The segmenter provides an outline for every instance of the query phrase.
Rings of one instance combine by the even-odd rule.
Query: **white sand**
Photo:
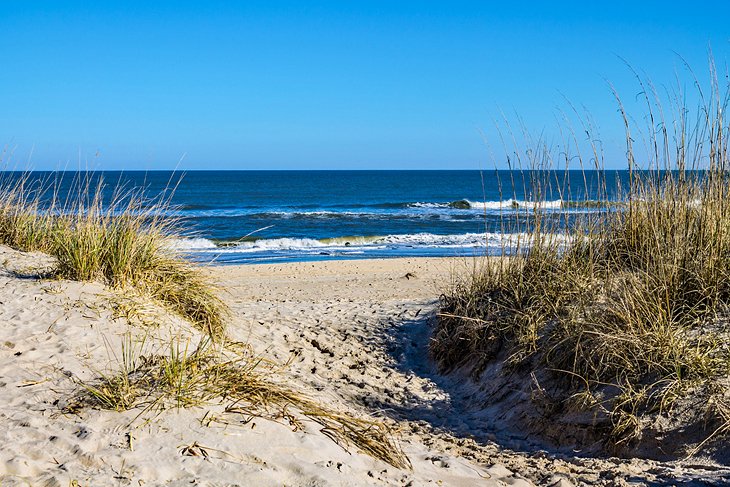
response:
[[[547,485],[593,484],[620,485],[632,477],[650,480],[678,471],[674,466],[642,461],[557,459],[538,452],[528,455],[505,450],[481,431],[476,441],[465,435],[479,418],[477,410],[469,410],[467,396],[472,386],[438,376],[429,363],[426,351],[429,322],[441,286],[454,266],[471,265],[448,259],[407,259],[310,263],[210,268],[209,273],[225,287],[224,298],[232,307],[233,317],[229,332],[232,338],[249,342],[257,352],[282,363],[291,361],[285,372],[291,385],[328,406],[357,415],[377,416],[400,431],[396,434],[414,466],[412,471],[400,470],[350,448],[349,453],[320,432],[317,424],[305,420],[305,431],[295,431],[288,423],[255,418],[248,422],[224,413],[220,405],[168,411],[146,422],[136,419],[140,410],[121,412],[89,410],[76,414],[63,414],[63,409],[81,381],[89,381],[97,372],[119,369],[121,342],[130,335],[137,341],[146,335],[145,351],[154,350],[175,336],[195,340],[198,334],[179,319],[164,317],[162,326],[153,329],[113,318],[112,303],[118,298],[100,285],[38,279],[34,270],[50,264],[44,256],[24,254],[0,247],[0,442],[0,485],[66,486],[75,480],[81,485],[294,485],[532,485],[527,479]]]

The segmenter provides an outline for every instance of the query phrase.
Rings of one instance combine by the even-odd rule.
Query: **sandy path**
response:
[[[173,318],[150,330],[114,317],[110,301],[115,296],[100,285],[43,279],[39,269],[49,265],[48,259],[36,254],[22,254],[0,246],[0,319],[3,323],[0,344],[0,486],[27,485],[59,486],[152,485],[270,486],[379,485],[529,485],[500,465],[477,465],[454,456],[433,451],[420,442],[403,444],[414,463],[414,471],[399,470],[356,451],[347,452],[322,433],[316,424],[306,420],[302,431],[285,422],[227,414],[219,404],[182,410],[170,410],[148,422],[137,419],[138,409],[123,412],[88,410],[77,413],[64,413],[64,408],[81,381],[90,381],[100,370],[108,374],[118,368],[121,343],[127,336],[135,336],[135,344],[157,353],[174,336],[195,337],[195,331]],[[294,334],[294,329],[276,323],[294,323],[306,314],[306,303],[292,301],[261,317],[278,339],[266,338],[266,327],[256,330],[241,323],[253,321],[247,316],[231,329],[234,334],[261,333],[252,341],[261,350],[286,359],[290,347],[283,335]],[[242,317],[245,306],[265,306],[265,300],[280,300],[280,296],[268,296],[260,285],[247,294],[236,285],[228,299],[234,302],[236,314]],[[319,378],[320,384],[291,379],[292,386],[306,388],[332,405],[351,410],[343,401],[346,397],[331,393],[328,376]],[[359,308],[342,293],[331,299],[356,315]],[[290,368],[301,376],[317,377],[301,367],[306,361],[296,360]],[[226,277],[235,269],[214,269],[215,275]],[[311,301],[322,289],[306,286]],[[271,276],[261,279],[276,286],[281,282]],[[342,277],[330,276],[331,284],[336,288]],[[322,348],[331,346],[322,336]],[[326,313],[336,320],[338,312]],[[282,283],[292,280],[284,276]]]
[[[474,466],[509,470],[540,485],[633,485],[652,482],[707,481],[714,485],[730,479],[730,472],[718,471],[712,466],[663,463],[641,460],[598,459],[549,454],[525,435],[500,428],[499,419],[485,417],[479,389],[465,377],[439,375],[429,360],[427,352],[430,329],[439,296],[454,274],[465,274],[475,265],[473,261],[458,259],[413,259],[401,259],[328,262],[226,267],[215,270],[214,275],[228,290],[236,321],[233,331],[237,338],[249,340],[281,361],[291,360],[290,369],[295,380],[324,399],[375,414],[399,426],[403,440],[412,446],[410,452],[417,473],[425,457],[451,456],[467,460]]]
[[[315,486],[340,485],[571,485],[612,485],[671,484],[689,478],[719,485],[724,472],[643,461],[602,460],[559,457],[533,449],[528,439],[496,430],[472,399],[479,391],[465,378],[440,376],[433,369],[426,354],[430,322],[441,286],[455,268],[471,265],[454,260],[418,259],[309,263],[211,268],[207,271],[224,286],[224,297],[233,309],[232,337],[249,342],[261,354],[289,364],[285,372],[289,384],[330,406],[356,414],[376,415],[399,430],[397,437],[413,463],[413,471],[399,470],[356,451],[346,452],[318,430],[316,423],[304,422],[304,432],[286,423],[227,414],[219,404],[182,410],[171,410],[146,422],[137,420],[138,410],[122,412],[91,410],[65,415],[62,409],[82,381],[88,381],[99,371],[112,371],[119,366],[118,354],[122,340],[130,335],[156,353],[174,337],[195,339],[197,333],[180,320],[167,316],[156,328],[142,327],[114,317],[110,301],[115,296],[101,285],[43,279],[37,271],[50,263],[44,256],[18,253],[0,246],[0,445],[0,485],[88,486],[107,485]]]

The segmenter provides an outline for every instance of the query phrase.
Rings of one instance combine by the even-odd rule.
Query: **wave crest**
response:
[[[187,251],[204,250],[217,249],[218,247],[213,241],[205,238],[175,238],[173,239],[168,239],[165,244],[168,249],[178,251]]]

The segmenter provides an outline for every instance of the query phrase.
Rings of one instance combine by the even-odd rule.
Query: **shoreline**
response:
[[[241,251],[234,248],[228,251],[224,250],[218,253],[214,251],[203,251],[182,252],[186,257],[199,265],[217,267],[226,266],[272,264],[283,264],[307,262],[316,262],[409,259],[440,259],[469,260],[499,257],[499,253],[493,253],[485,246],[478,248],[464,248],[462,253],[449,251],[443,248],[420,248],[416,247],[400,249],[373,249],[365,248],[361,250],[349,249],[342,251],[325,248],[307,253],[304,248],[295,250],[291,249],[270,251]]]
[[[241,266],[249,266],[270,265],[274,266],[283,265],[309,263],[324,263],[328,262],[357,261],[404,260],[452,260],[456,261],[460,260],[494,258],[499,256],[488,255],[470,256],[440,255],[418,255],[410,256],[398,255],[376,256],[354,256],[332,255],[327,254],[308,257],[283,257],[279,258],[271,257],[262,257],[257,260],[253,260],[241,262],[234,260],[229,261],[221,260],[212,260],[208,261],[198,260],[192,260],[203,268],[225,268]]]

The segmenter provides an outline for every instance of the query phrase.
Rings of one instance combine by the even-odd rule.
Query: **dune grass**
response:
[[[617,97],[626,133],[629,180],[625,188],[607,188],[601,152],[587,124],[582,127],[589,141],[604,204],[592,204],[595,211],[570,221],[552,218],[538,205],[524,212],[516,230],[528,235],[521,248],[456,281],[453,287],[442,297],[439,318],[431,346],[431,353],[444,370],[467,367],[477,378],[486,365],[499,358],[515,370],[549,372],[563,408],[572,407],[608,415],[611,427],[608,443],[615,445],[640,440],[642,420],[653,414],[670,414],[676,404],[692,395],[706,406],[695,414],[705,419],[705,443],[730,431],[725,397],[730,373],[730,172],[727,139],[730,129],[724,115],[728,102],[728,86],[720,87],[713,66],[711,89],[705,94],[697,83],[701,105],[691,123],[683,96],[672,96],[673,118],[666,120],[661,99],[651,83],[639,78],[647,109],[639,119],[647,122],[642,131],[647,155],[635,150],[634,124]],[[546,144],[531,148],[527,184],[539,196],[552,191],[557,157]],[[582,155],[562,155],[563,160],[583,160]],[[609,192],[621,197],[609,200]]]
[[[212,342],[206,339],[197,346],[191,346],[190,341],[172,340],[166,353],[144,353],[144,343],[135,344],[130,337],[123,342],[119,370],[111,374],[100,374],[96,380],[83,383],[82,388],[68,407],[68,412],[76,412],[90,407],[118,411],[139,409],[137,417],[147,419],[171,408],[200,407],[217,404],[224,406],[223,416],[257,416],[276,420],[282,418],[295,429],[304,429],[301,418],[306,418],[318,424],[324,434],[345,449],[354,447],[397,468],[410,469],[410,461],[393,439],[391,429],[379,421],[358,417],[326,407],[281,382],[281,368],[253,353],[245,344],[228,342],[225,350],[211,346]]]
[[[178,223],[167,215],[170,201],[161,196],[150,201],[140,190],[125,191],[121,187],[114,190],[108,201],[104,201],[105,186],[103,181],[87,174],[75,180],[67,198],[61,199],[58,194],[58,184],[35,180],[27,175],[5,177],[0,184],[0,243],[25,251],[40,251],[57,258],[57,275],[62,278],[85,281],[98,279],[115,288],[133,287],[153,297],[215,338],[223,337],[227,308],[217,296],[215,288],[194,265],[172,251],[168,242],[178,235]]]
[[[319,424],[322,432],[344,448],[353,446],[398,468],[410,469],[410,462],[392,437],[390,429],[380,421],[361,418],[325,407],[284,384],[280,368],[256,356],[243,344],[230,342],[225,335],[225,325],[230,311],[217,295],[217,290],[196,266],[187,261],[173,250],[169,240],[179,237],[178,221],[169,217],[171,207],[163,196],[149,200],[140,191],[117,188],[105,202],[105,184],[89,175],[74,181],[75,190],[62,200],[58,197],[57,185],[32,180],[29,174],[7,178],[0,182],[0,243],[24,251],[40,251],[55,257],[57,277],[82,281],[99,280],[118,290],[134,289],[136,294],[150,297],[189,321],[206,336],[199,346],[191,347],[189,342],[170,341],[166,353],[144,354],[145,341],[137,342],[129,334],[123,341],[118,360],[118,370],[110,374],[100,373],[95,381],[83,382],[67,411],[76,412],[90,407],[116,411],[140,409],[140,417],[172,409],[225,403],[225,414],[250,416],[254,414],[274,419],[285,417],[290,424],[299,424],[299,420],[290,410]],[[121,314],[129,319],[147,314],[139,306],[135,298],[118,304]],[[143,318],[139,322],[153,325],[159,317]]]

